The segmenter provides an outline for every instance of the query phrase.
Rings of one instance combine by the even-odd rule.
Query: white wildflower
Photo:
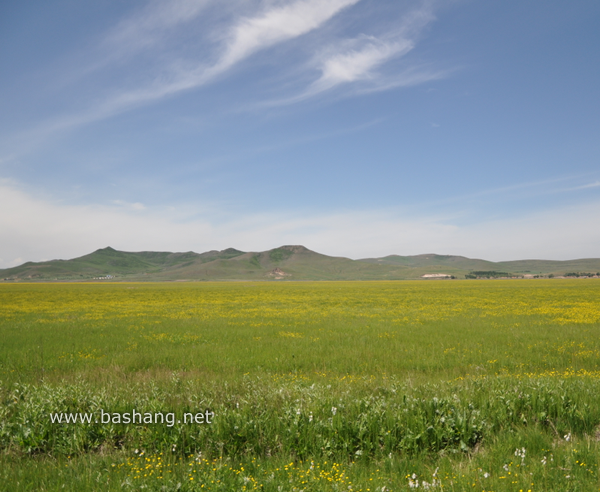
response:
[[[526,449],[524,448],[518,449],[518,447],[515,451],[515,456],[520,457],[522,465],[524,464],[524,462],[526,454]]]
[[[410,489],[411,488],[419,488],[420,484],[418,477],[414,472],[409,479],[408,484]]]

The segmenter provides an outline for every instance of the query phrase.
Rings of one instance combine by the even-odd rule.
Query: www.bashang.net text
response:
[[[214,411],[206,410],[197,413],[185,412],[179,417],[173,412],[139,412],[134,409],[129,412],[106,412],[101,409],[97,412],[81,413],[50,413],[50,419],[51,423],[75,424],[132,424],[139,425],[160,424],[172,427],[177,424],[212,424],[214,417]]]

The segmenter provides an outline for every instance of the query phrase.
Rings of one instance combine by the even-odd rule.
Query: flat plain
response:
[[[315,282],[73,283],[0,284],[0,483],[8,490],[263,490],[271,491],[388,490],[599,490],[600,450],[600,280],[524,280]],[[124,414],[134,411],[151,414],[214,412],[212,424],[95,423],[100,412]],[[93,414],[91,422],[51,422],[51,414]]]

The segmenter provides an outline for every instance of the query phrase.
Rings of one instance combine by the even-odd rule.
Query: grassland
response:
[[[371,490],[465,490],[599,490],[599,457],[598,426],[600,422],[600,281],[578,280],[419,282],[24,284],[0,285],[0,490],[265,490],[272,491]],[[50,413],[131,413],[134,409],[142,413],[214,412],[214,422],[207,424],[50,423]]]

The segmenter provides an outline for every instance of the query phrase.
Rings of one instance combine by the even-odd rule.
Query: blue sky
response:
[[[298,243],[322,253],[353,258],[427,253],[456,254],[493,260],[600,257],[600,29],[600,4],[595,0],[533,2],[477,0],[183,0],[115,1],[38,0],[0,4],[0,155],[0,268],[51,258],[72,258],[108,245],[121,250],[203,251],[230,247],[254,251]]]

